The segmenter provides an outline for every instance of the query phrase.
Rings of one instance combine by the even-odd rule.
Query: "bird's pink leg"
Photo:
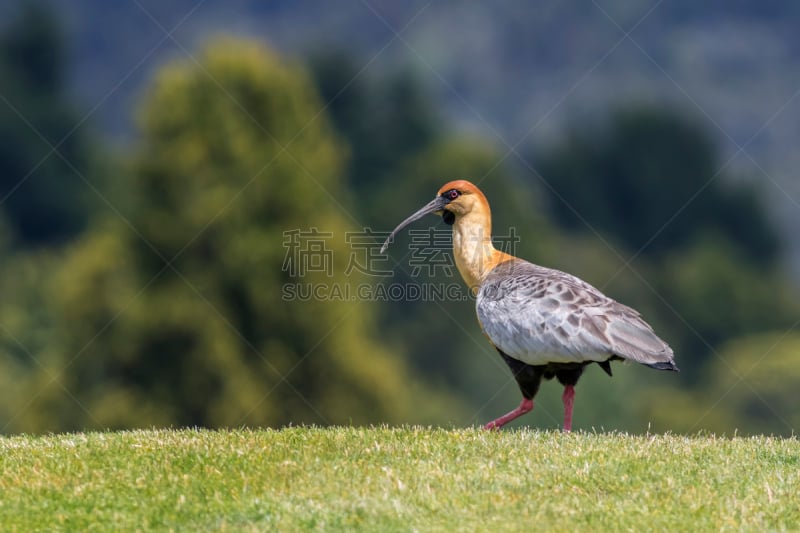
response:
[[[524,414],[530,412],[533,408],[533,400],[524,398],[518,407],[506,414],[488,423],[484,427],[484,429],[489,430],[499,429],[506,424]]]
[[[570,432],[572,427],[572,417],[574,398],[575,395],[574,386],[570,385],[566,385],[563,392],[562,399],[564,406],[564,432]]]

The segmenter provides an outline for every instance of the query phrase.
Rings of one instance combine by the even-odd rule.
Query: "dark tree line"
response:
[[[295,282],[322,285],[461,284],[453,268],[414,269],[409,232],[400,235],[387,260],[388,278],[342,269],[353,250],[347,232],[388,231],[449,179],[463,177],[479,183],[494,207],[494,236],[518,236],[513,251],[530,260],[576,273],[621,300],[640,308],[674,347],[682,374],[670,381],[621,369],[611,389],[605,375],[589,375],[582,384],[588,419],[607,428],[689,431],[713,405],[715,430],[784,431],[791,399],[793,335],[781,336],[800,315],[795,287],[780,270],[782,245],[756,184],[727,173],[707,131],[675,110],[637,107],[613,113],[598,123],[574,129],[550,146],[529,147],[529,162],[554,188],[555,194],[526,169],[500,163],[504,151],[479,137],[460,135],[447,125],[422,81],[405,70],[359,74],[359,59],[337,51],[313,55],[304,64],[288,62],[259,42],[228,39],[210,42],[198,54],[202,67],[180,59],[161,68],[136,111],[139,129],[133,145],[113,150],[89,133],[65,86],[69,55],[56,21],[38,4],[26,4],[0,39],[0,169],[0,425],[10,432],[181,425],[214,426],[402,422],[472,424],[517,398],[506,369],[479,332],[470,296],[422,301],[287,300],[282,288]],[[301,274],[286,268],[287,240],[313,227],[332,236],[324,243],[337,268]],[[752,372],[754,381],[736,389],[737,380],[751,373],[746,353],[757,353],[765,368],[783,369],[777,382],[764,372]],[[431,243],[439,259],[448,255],[447,227],[432,217],[411,228],[444,230],[444,239]],[[546,413],[561,407],[544,393],[535,424],[556,426]],[[115,208],[100,203],[83,178],[94,184]],[[662,410],[665,397],[681,409]],[[770,408],[786,416],[769,418]],[[718,401],[729,390],[730,403]]]

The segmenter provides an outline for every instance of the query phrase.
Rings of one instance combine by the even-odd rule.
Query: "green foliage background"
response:
[[[616,366],[613,381],[593,367],[580,383],[576,407],[576,427],[630,430],[792,433],[798,424],[796,354],[800,341],[792,331],[800,314],[796,288],[782,271],[780,240],[753,180],[724,174],[711,137],[689,117],[675,110],[638,107],[616,110],[594,125],[581,124],[550,146],[527,146],[525,164],[515,166],[504,147],[453,131],[436,111],[412,73],[403,71],[376,77],[359,76],[349,55],[329,51],[291,62],[257,41],[221,38],[205,44],[193,59],[164,64],[136,110],[139,128],[134,145],[117,151],[83,131],[70,133],[77,116],[65,94],[61,61],[23,61],[63,55],[57,27],[45,12],[30,7],[0,39],[0,70],[9,105],[0,106],[0,194],[0,431],[10,433],[134,427],[399,423],[474,424],[493,417],[517,403],[519,395],[507,369],[480,334],[471,300],[381,301],[283,298],[285,284],[368,286],[461,283],[440,271],[411,276],[408,234],[400,236],[390,252],[391,278],[344,272],[351,248],[345,233],[366,228],[386,232],[429,198],[444,180],[465,177],[479,184],[494,206],[494,235],[519,235],[515,254],[577,274],[623,302],[638,308],[674,348],[682,374],[668,375],[633,366]],[[331,234],[332,273],[286,271],[286,231],[315,229]],[[525,424],[558,428],[561,416],[558,386],[546,384]],[[441,224],[431,217],[416,228]]]

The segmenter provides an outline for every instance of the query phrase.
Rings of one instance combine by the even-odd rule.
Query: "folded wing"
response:
[[[521,260],[514,260],[496,266],[481,285],[477,298],[476,309],[482,328],[493,344],[509,356],[532,365],[593,361],[604,361],[613,355],[660,369],[676,370],[672,349],[655,334],[651,326],[644,321],[636,310],[614,301],[586,282],[560,271],[546,268]]]

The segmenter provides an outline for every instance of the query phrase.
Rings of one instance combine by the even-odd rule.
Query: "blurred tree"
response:
[[[635,266],[645,280],[619,273],[624,262],[599,240],[584,233],[560,233],[549,220],[537,190],[499,162],[502,154],[484,140],[448,137],[416,81],[401,74],[378,82],[362,79],[346,58],[314,64],[313,73],[323,99],[312,89],[311,78],[253,43],[222,40],[207,48],[196,65],[181,62],[162,69],[139,118],[143,135],[130,174],[121,174],[115,190],[125,191],[127,221],[94,219],[89,231],[63,249],[11,250],[20,229],[13,213],[0,209],[0,292],[0,419],[9,431],[51,431],[93,427],[278,425],[290,423],[435,422],[475,423],[497,415],[518,402],[518,391],[502,361],[480,333],[471,299],[455,269],[426,268],[433,248],[448,255],[450,229],[434,217],[418,222],[400,235],[382,266],[394,272],[387,278],[345,271],[354,251],[343,235],[364,226],[386,232],[428,199],[445,180],[463,177],[478,182],[494,206],[494,236],[518,238],[511,251],[535,262],[572,272],[638,309],[675,348],[683,372],[677,376],[632,367],[615,369],[615,384],[598,369],[588,372],[579,394],[578,425],[642,431],[651,420],[655,430],[688,430],[715,401],[703,388],[722,376],[715,353],[728,354],[730,338],[788,328],[800,313],[792,287],[773,264],[780,248],[757,199],[719,175],[693,202],[646,250]],[[674,213],[660,204],[681,205],[717,171],[713,147],[703,134],[680,119],[640,110],[618,115],[608,134],[577,134],[542,160],[546,178],[594,225],[632,251],[649,240]],[[281,292],[295,285],[326,287],[448,286],[444,294],[421,299],[300,296]],[[298,230],[331,232],[318,242],[334,265],[330,272],[293,273],[284,266]],[[558,428],[561,412],[559,387],[545,386],[535,415],[520,424]],[[726,429],[764,409],[738,400],[718,416]],[[445,236],[420,253],[429,227]],[[565,212],[554,218],[569,229],[577,227]],[[333,134],[328,112],[343,141]],[[409,365],[397,358],[407,352]]]
[[[556,193],[550,196],[551,211],[560,225],[573,230],[587,230],[575,211],[593,227],[611,236],[630,250],[637,251],[644,247],[645,254],[659,254],[690,244],[697,235],[709,230],[728,240],[748,260],[761,265],[770,264],[779,254],[779,240],[762,204],[760,193],[747,183],[732,183],[724,173],[712,141],[705,131],[675,112],[646,107],[617,112],[603,129],[592,128],[573,131],[565,142],[537,159],[537,167]]]
[[[705,379],[702,369],[705,363],[714,360],[713,353],[717,347],[731,339],[759,332],[791,327],[800,315],[800,305],[796,288],[775,268],[767,270],[756,268],[741,258],[739,251],[726,240],[708,234],[697,239],[695,244],[682,252],[669,254],[653,273],[653,284],[679,316],[673,316],[670,338],[674,345],[685,354],[680,364],[690,380],[696,383]]]
[[[733,340],[721,347],[718,359],[709,373],[713,378],[705,396],[706,404],[713,406],[707,423],[700,422],[703,426],[716,431],[728,431],[737,430],[751,434],[770,433],[788,436],[795,435],[800,427],[800,397],[797,393],[797,384],[800,380],[800,367],[797,363],[797,354],[800,349],[800,334],[792,332],[789,328]]]
[[[87,174],[90,147],[83,129],[72,130],[79,125],[79,118],[65,98],[65,55],[62,35],[54,16],[40,2],[23,2],[19,16],[0,35],[0,189],[0,209],[4,212],[16,242],[23,245],[55,244],[74,236],[83,228],[88,217],[87,187],[77,173]],[[50,151],[54,145],[63,158]]]
[[[349,145],[350,157],[348,174],[351,187],[360,198],[366,198],[392,176],[402,162],[429,147],[442,133],[441,122],[421,84],[409,69],[379,78],[369,77],[368,72],[361,72],[351,56],[339,51],[320,51],[311,55],[309,63],[313,77],[335,127]]]
[[[648,281],[636,291],[625,290],[626,302],[644,310],[676,351],[682,383],[699,385],[703,375],[701,370],[712,357],[715,347],[731,338],[789,325],[800,311],[792,284],[780,270],[777,260],[781,249],[777,234],[755,188],[749,183],[734,183],[724,174],[711,140],[703,130],[677,113],[647,108],[636,108],[615,113],[606,128],[572,132],[564,143],[538,158],[538,168],[556,192],[548,196],[553,216],[563,227],[586,234],[587,229],[581,218],[623,248],[623,257],[642,252],[634,268],[646,272]],[[594,280],[591,272],[582,275]]]
[[[13,432],[52,431],[65,426],[59,419],[60,409],[50,410],[44,407],[42,402],[57,392],[63,402],[73,403],[60,387],[57,369],[65,364],[60,349],[59,327],[54,313],[53,298],[54,293],[53,274],[60,266],[60,256],[46,249],[11,253],[0,246],[1,261],[0,266],[0,294],[4,295],[0,303],[0,433]],[[73,408],[80,409],[79,405],[73,404]]]
[[[307,299],[282,292],[288,283],[325,288],[359,283],[358,275],[342,275],[349,254],[343,233],[351,229],[345,209],[336,201],[342,190],[340,148],[323,116],[316,116],[322,105],[302,70],[282,62],[259,44],[224,39],[209,46],[199,55],[200,66],[183,62],[162,68],[140,117],[143,136],[135,166],[133,190],[139,195],[129,226],[119,221],[100,224],[69,249],[54,282],[55,322],[65,324],[58,341],[66,370],[56,384],[35,400],[33,409],[57,414],[57,426],[43,426],[37,430],[164,425],[232,426],[307,423],[423,422],[446,419],[452,405],[446,393],[430,389],[407,369],[390,347],[376,339],[374,321],[360,302],[315,295]],[[323,238],[324,259],[334,261],[330,272],[287,270],[287,236],[313,228],[332,234]]]
[[[734,339],[722,345],[704,377],[704,387],[689,392],[654,389],[649,392],[650,396],[669,397],[670,408],[653,410],[650,415],[657,429],[681,432],[711,431],[720,434],[759,434],[796,435],[800,422],[800,398],[797,394],[797,384],[800,379],[800,368],[797,364],[797,354],[800,349],[800,334],[787,329],[753,335]]]

